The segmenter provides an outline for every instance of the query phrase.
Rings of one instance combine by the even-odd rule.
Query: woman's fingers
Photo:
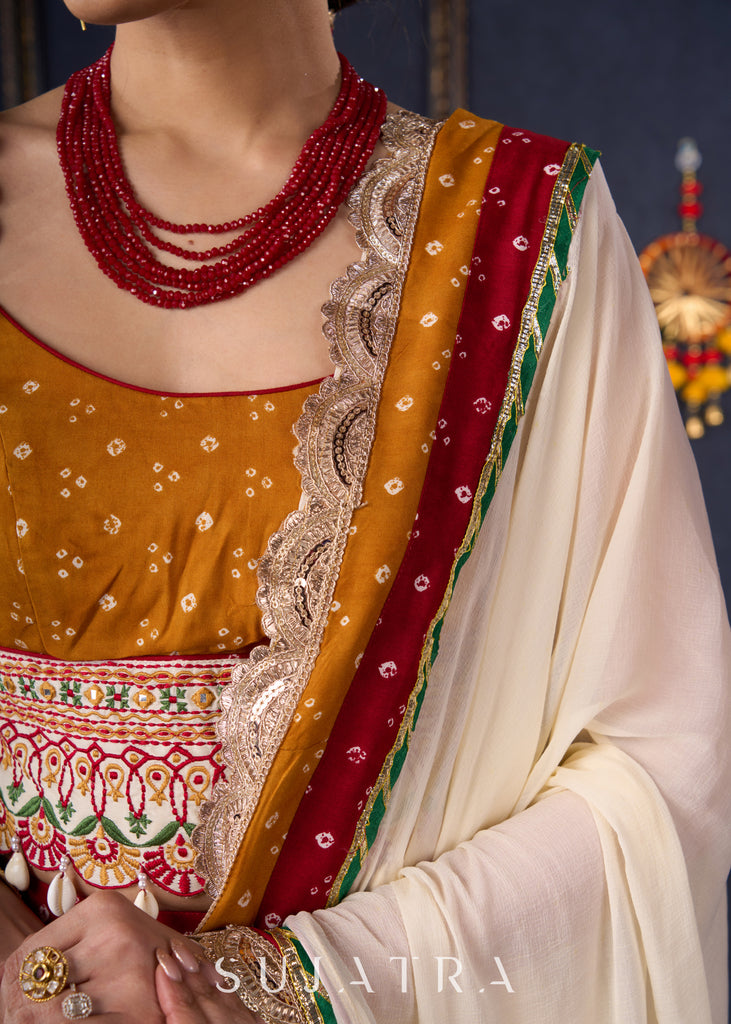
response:
[[[160,961],[155,974],[155,982],[158,1002],[165,1016],[166,1024],[207,1024],[206,1017],[196,1004],[196,1000],[192,992],[184,982],[181,970],[177,979],[166,970],[164,963]]]
[[[172,953],[184,971],[191,973],[195,973],[201,970],[203,958],[200,951],[200,947],[194,948],[182,939],[173,939],[170,944]]]
[[[216,987],[216,980],[220,980],[212,964],[203,961],[198,971],[183,970],[169,970],[170,966],[164,958],[159,957],[155,979],[158,1002],[165,1016],[165,1024],[260,1024],[259,1019],[249,1012],[236,996],[219,991]]]

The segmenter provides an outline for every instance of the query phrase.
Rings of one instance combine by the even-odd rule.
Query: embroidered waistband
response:
[[[184,896],[202,892],[203,881],[194,871],[195,853],[188,839],[199,819],[199,810],[224,772],[215,728],[220,691],[227,682],[236,659],[154,659],[99,662],[67,662],[28,653],[0,650],[0,850],[7,852],[16,833],[28,863],[39,869],[55,871],[63,854],[69,856],[77,872],[91,885],[119,887],[135,884],[140,870],[164,890]]]
[[[232,667],[239,660],[231,655],[225,658],[166,658],[71,662],[25,652],[17,652],[0,648],[0,683],[6,693],[27,700],[82,709],[107,709],[117,711],[148,712],[162,711],[166,713],[189,712],[196,714],[210,710],[217,704],[220,687],[229,680]]]

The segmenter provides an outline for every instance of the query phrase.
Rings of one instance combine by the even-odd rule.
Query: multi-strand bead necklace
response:
[[[84,241],[102,271],[118,285],[146,303],[167,308],[186,308],[219,301],[240,293],[277,270],[309,246],[326,227],[363,172],[377,142],[387,107],[384,93],[361,79],[341,54],[342,82],[338,97],[328,119],[309,136],[284,186],[270,202],[247,215],[223,224],[174,224],[156,216],[139,203],[126,177],[111,112],[110,49],[98,62],[74,74],[66,85],[57,132],[57,145],[73,216]],[[237,233],[232,240],[205,250],[188,250],[159,236],[158,231],[187,236]],[[177,268],[159,260],[158,251],[200,265]]]

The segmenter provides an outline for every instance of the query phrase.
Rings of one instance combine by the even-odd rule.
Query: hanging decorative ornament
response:
[[[679,209],[682,231],[656,239],[639,256],[655,306],[663,340],[663,346],[673,384],[684,404],[686,429],[691,439],[703,436],[706,426],[719,426],[724,419],[720,396],[731,384],[731,255],[725,247],[713,239],[697,232],[697,222],[703,212],[699,197],[703,189],[696,175],[703,159],[693,139],[680,139],[675,163],[682,176]]]
[[[138,874],[138,885],[139,891],[134,901],[134,905],[155,920],[159,914],[159,907],[156,899],[152,893],[147,889],[148,880],[146,875],[141,869]]]
[[[13,835],[11,842],[11,846],[13,853],[8,862],[5,868],[5,878],[8,883],[20,891],[26,891],[30,883],[30,878],[28,866],[23,854],[20,840],[17,835]]]
[[[80,235],[102,271],[120,287],[149,305],[181,309],[216,302],[238,294],[280,268],[309,246],[325,229],[362,174],[378,140],[387,109],[385,93],[361,79],[341,54],[341,90],[327,120],[308,137],[288,178],[279,193],[257,210],[227,222],[179,224],[164,220],[141,205],[125,173],[112,114],[111,47],[98,62],[72,75],[66,86],[57,131],[57,147],[71,209]],[[191,249],[174,241],[177,236],[202,237],[201,247]],[[211,246],[211,236],[226,236],[219,245]]]
[[[66,873],[70,865],[70,858],[65,854],[60,857],[59,870],[50,883],[46,900],[48,908],[55,917],[59,917],[68,912],[77,902],[77,894],[71,878]]]

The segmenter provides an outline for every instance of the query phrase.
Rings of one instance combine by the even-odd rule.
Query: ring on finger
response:
[[[75,984],[72,984],[70,993],[64,999],[62,1003],[61,1010],[65,1019],[70,1020],[75,1020],[84,1019],[92,1015],[93,1010],[91,998],[85,993],[77,989]]]
[[[69,967],[68,962],[62,951],[50,946],[43,946],[34,950],[25,957],[20,967],[19,980],[24,996],[36,1002],[42,1002],[52,999],[66,987]]]

